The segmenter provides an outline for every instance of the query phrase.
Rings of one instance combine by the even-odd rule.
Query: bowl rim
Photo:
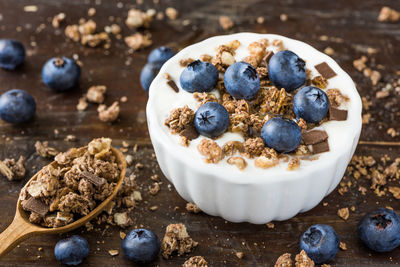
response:
[[[316,49],[307,43],[279,35],[273,34],[263,34],[247,32],[225,35],[220,35],[208,38],[204,40],[186,47],[165,63],[162,67],[150,86],[146,112],[147,119],[150,137],[154,146],[160,145],[165,147],[166,151],[172,152],[173,157],[188,166],[205,175],[212,176],[233,184],[241,184],[245,185],[256,184],[269,184],[277,182],[285,182],[307,176],[318,169],[325,168],[334,164],[341,158],[346,158],[345,155],[351,152],[354,142],[357,142],[361,131],[362,123],[361,115],[362,111],[362,102],[355,85],[351,78],[332,58]],[[353,127],[349,131],[349,136],[344,149],[338,153],[333,154],[326,159],[318,159],[313,162],[319,163],[310,165],[300,171],[276,171],[269,177],[267,177],[269,172],[274,169],[265,169],[266,175],[261,175],[257,177],[251,177],[251,179],[243,179],[246,171],[239,172],[233,167],[234,171],[219,167],[218,164],[206,164],[210,167],[204,168],[204,164],[193,164],[192,157],[185,157],[184,149],[186,148],[172,142],[158,122],[158,116],[156,110],[153,106],[156,96],[156,85],[159,80],[163,78],[163,73],[167,70],[169,65],[181,55],[186,53],[190,50],[209,42],[216,41],[223,38],[230,37],[238,39],[249,37],[255,37],[259,38],[280,39],[284,41],[289,41],[311,50],[313,54],[321,58],[321,62],[325,62],[334,69],[337,74],[350,81],[352,86],[348,89],[354,96],[354,100],[352,97],[352,110],[360,115],[354,117]]]

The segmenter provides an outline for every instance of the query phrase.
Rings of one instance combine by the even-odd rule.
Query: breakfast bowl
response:
[[[361,116],[362,106],[360,97],[350,76],[331,58],[303,42],[272,34],[239,33],[210,38],[185,48],[165,63],[151,84],[146,112],[150,136],[160,168],[165,176],[174,186],[181,197],[195,204],[204,212],[210,215],[219,216],[231,222],[248,222],[256,224],[266,223],[275,220],[286,220],[301,212],[305,212],[313,208],[327,195],[333,191],[342,178],[356,148],[361,130]],[[193,110],[198,110],[199,103],[190,92],[183,90],[180,81],[180,76],[185,67],[184,62],[194,59],[204,58],[205,54],[215,56],[218,46],[234,42],[241,44],[235,47],[234,61],[239,62],[249,56],[248,48],[250,44],[260,40],[268,40],[267,50],[274,52],[284,49],[292,51],[305,61],[305,66],[308,71],[307,77],[324,76],[326,90],[339,88],[345,100],[341,103],[339,111],[346,110],[347,117],[338,120],[326,119],[314,128],[325,133],[329,138],[323,142],[330,149],[301,158],[300,163],[296,168],[288,168],[288,157],[283,153],[281,158],[287,158],[268,168],[258,168],[254,158],[245,158],[245,168],[237,168],[225,159],[213,163],[205,162],[198,149],[204,139],[214,142],[221,147],[229,141],[243,142],[245,138],[236,132],[226,132],[217,138],[209,138],[201,135],[182,145],[182,137],[171,133],[166,121],[172,110],[186,105]],[[219,94],[215,88],[211,93]],[[334,110],[330,110],[329,116],[333,115]],[[328,74],[322,73],[328,69]],[[290,158],[297,158],[293,154]]]

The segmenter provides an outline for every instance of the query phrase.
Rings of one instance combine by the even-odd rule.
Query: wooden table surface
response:
[[[326,1],[303,0],[249,1],[232,0],[216,1],[207,0],[173,1],[162,0],[156,5],[150,0],[138,5],[134,2],[65,0],[59,1],[0,0],[0,37],[18,39],[25,44],[28,56],[23,66],[12,72],[0,70],[0,93],[15,88],[25,89],[34,96],[37,102],[37,113],[33,121],[18,127],[0,122],[0,159],[25,155],[28,174],[22,182],[9,182],[4,178],[0,178],[0,230],[4,230],[12,220],[19,191],[29,177],[48,162],[35,153],[34,142],[48,140],[51,145],[61,150],[85,144],[93,138],[103,136],[113,138],[114,144],[120,145],[123,140],[140,145],[137,153],[130,152],[137,161],[145,165],[144,170],[136,171],[144,200],[132,213],[136,225],[141,225],[152,230],[162,239],[167,224],[180,221],[186,225],[190,234],[199,244],[195,251],[182,257],[175,256],[169,260],[159,259],[149,266],[180,266],[188,257],[198,255],[204,256],[211,266],[272,266],[280,255],[286,252],[297,254],[299,236],[309,226],[316,223],[331,224],[348,247],[348,251],[339,251],[332,266],[394,266],[400,263],[399,248],[390,253],[378,254],[367,250],[356,237],[356,226],[360,218],[368,211],[377,207],[390,206],[399,212],[400,203],[389,194],[379,197],[369,191],[365,196],[360,194],[355,186],[342,196],[336,190],[323,200],[327,206],[321,204],[312,210],[287,221],[276,222],[272,230],[265,225],[256,225],[245,223],[236,224],[203,214],[189,214],[185,212],[185,202],[162,175],[154,157],[146,126],[145,109],[147,94],[140,88],[139,73],[151,48],[130,54],[123,41],[114,39],[108,52],[102,48],[89,48],[67,40],[63,33],[64,26],[58,30],[54,29],[49,22],[54,15],[63,12],[67,15],[67,24],[77,23],[80,17],[87,17],[87,8],[94,7],[97,12],[93,18],[101,28],[112,23],[108,21],[109,16],[114,16],[122,27],[124,36],[132,32],[123,23],[130,8],[136,6],[143,10],[153,8],[162,11],[169,6],[177,8],[180,13],[178,20],[154,21],[150,29],[154,43],[152,47],[168,45],[178,49],[211,36],[224,33],[217,22],[220,15],[229,15],[237,24],[229,33],[245,31],[280,34],[307,42],[322,51],[328,46],[334,49],[333,57],[352,77],[358,86],[360,94],[372,100],[371,122],[364,127],[356,155],[371,155],[378,159],[385,154],[394,159],[400,153],[400,137],[391,138],[386,132],[391,126],[399,131],[399,96],[395,92],[385,99],[377,99],[371,81],[353,68],[352,61],[364,54],[369,46],[379,51],[372,57],[375,65],[383,65],[381,87],[396,77],[396,71],[400,70],[400,23],[381,23],[376,20],[380,9],[384,4],[400,11],[400,1],[350,0]],[[46,60],[57,55],[71,56],[76,53],[83,64],[80,88],[68,93],[54,93],[41,82],[41,69]],[[32,238],[22,244],[0,260],[0,266],[60,266],[53,254],[54,244],[65,235],[43,236]],[[112,258],[107,251],[111,249],[120,249],[119,228],[101,226],[99,231],[86,232],[85,228],[74,231],[88,239],[91,249],[90,254],[82,266],[134,266],[121,255]],[[106,103],[109,104],[123,96],[128,96],[128,103],[121,103],[121,115],[117,122],[110,124],[100,122],[97,118],[96,106],[92,105],[84,112],[78,112],[75,107],[80,96],[93,84],[108,86]],[[152,173],[160,174],[164,182],[158,195],[152,197],[148,192],[149,178]],[[338,208],[352,206],[357,208],[346,222],[337,216]],[[36,5],[39,9],[33,13],[24,12],[25,5]],[[62,141],[69,134],[76,135],[78,139],[76,143]],[[361,176],[358,185],[370,186],[370,182]],[[289,16],[285,23],[278,18],[282,12]],[[254,22],[258,16],[263,16],[265,20],[261,25]],[[159,205],[158,211],[148,211],[151,205]],[[234,254],[240,251],[246,256],[240,260]],[[319,39],[323,34],[329,37],[326,42]],[[183,26],[183,20],[190,20],[190,25]]]

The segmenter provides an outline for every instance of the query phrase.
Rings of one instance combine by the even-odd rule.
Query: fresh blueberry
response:
[[[328,97],[325,92],[318,88],[311,86],[307,86],[298,91],[294,97],[293,102],[293,108],[294,112],[298,118],[303,118],[307,122],[313,123],[317,123],[321,121],[326,115],[328,111],[329,107],[329,101]]]
[[[218,103],[214,102],[207,102],[201,106],[195,113],[194,122],[195,127],[200,134],[211,138],[219,136],[225,132],[229,125],[229,114],[225,107]]]
[[[337,253],[339,249],[339,238],[336,232],[331,226],[322,224],[317,224],[308,228],[303,234],[300,239],[300,250],[304,250],[311,259],[317,264],[322,264],[333,260]]]
[[[54,252],[57,260],[64,264],[69,265],[79,265],[86,258],[89,253],[89,245],[85,238],[75,235],[74,235],[69,238],[63,239],[58,242],[55,247]]]
[[[144,229],[135,229],[130,232],[125,238],[122,242],[122,249],[126,257],[134,262],[139,264],[143,264],[148,263],[154,260],[158,256],[160,249],[160,242],[157,236],[151,231]]]
[[[268,147],[273,148],[279,152],[285,153],[293,151],[298,147],[302,139],[300,127],[293,121],[291,120],[279,117],[275,117],[267,121],[262,128],[261,133],[261,137],[265,143]]]
[[[216,67],[212,64],[208,62],[204,62],[197,60],[188,65],[181,74],[180,79],[180,83],[183,89],[191,93],[196,92],[210,92],[217,83],[218,79],[218,71]]]
[[[273,55],[270,60],[268,66],[269,78],[274,85],[279,88],[285,88],[286,92],[290,92],[296,89],[305,84],[306,80],[305,62],[293,52],[288,50],[283,50]]]
[[[25,57],[25,49],[22,43],[18,41],[14,40],[4,39],[0,39],[0,67],[8,70],[12,70],[14,69],[24,61]]]
[[[237,99],[242,99],[249,100],[253,98],[258,92],[260,88],[260,79],[258,74],[255,68],[249,64],[244,62],[237,62],[228,67],[225,73],[224,78],[224,83],[226,88],[230,95]]]
[[[28,121],[30,119],[34,116],[36,109],[36,104],[34,98],[30,94],[23,90],[15,89],[6,92],[0,96],[0,118],[7,122],[11,123],[16,124]]]
[[[379,252],[388,252],[393,250],[400,245],[400,216],[396,212],[386,208],[379,208],[365,215],[361,220],[358,225],[358,234],[363,243],[372,250]]]
[[[175,55],[175,54],[171,48],[165,46],[161,46],[151,51],[148,57],[148,62],[151,63],[156,63],[163,64],[169,59],[173,56]]]
[[[157,63],[147,63],[143,68],[140,75],[140,82],[143,89],[147,92],[149,91],[149,88],[152,82],[158,73],[162,65],[163,64]]]
[[[50,59],[46,62],[42,69],[42,79],[45,84],[52,89],[60,92],[70,90],[78,84],[81,72],[81,70],[74,60],[64,57],[60,58],[59,57]]]

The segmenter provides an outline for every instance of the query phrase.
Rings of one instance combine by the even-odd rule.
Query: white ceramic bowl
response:
[[[298,213],[308,211],[314,207],[338,185],[356,148],[361,130],[361,114],[362,106],[360,97],[352,80],[339,66],[333,59],[305,43],[277,35],[248,33],[240,33],[231,35],[213,37],[185,48],[164,64],[158,75],[151,84],[147,106],[147,117],[150,136],[154,147],[158,162],[164,174],[175,187],[177,191],[186,201],[195,203],[205,213],[216,216],[220,216],[229,221],[236,222],[249,222],[257,224],[266,223],[273,220],[285,220],[294,216]],[[348,117],[347,121],[328,121],[321,126],[329,135],[330,152],[319,154],[318,160],[312,161],[301,161],[300,169],[293,171],[286,170],[287,163],[266,170],[254,167],[251,161],[245,171],[240,171],[234,166],[228,165],[225,160],[217,164],[206,164],[196,149],[196,140],[192,140],[191,148],[187,148],[180,145],[178,136],[169,134],[169,130],[164,124],[165,119],[173,108],[181,107],[185,104],[195,107],[196,103],[188,93],[181,89],[178,94],[166,86],[166,81],[162,74],[169,73],[180,88],[179,76],[183,68],[179,66],[179,60],[190,57],[195,59],[206,52],[215,56],[215,47],[233,40],[238,40],[247,48],[248,43],[262,38],[273,39],[281,39],[286,48],[296,53],[307,62],[307,67],[317,75],[313,66],[324,61],[339,75],[329,80],[329,88],[339,88],[350,100],[347,105]],[[226,141],[223,137],[221,142]]]

